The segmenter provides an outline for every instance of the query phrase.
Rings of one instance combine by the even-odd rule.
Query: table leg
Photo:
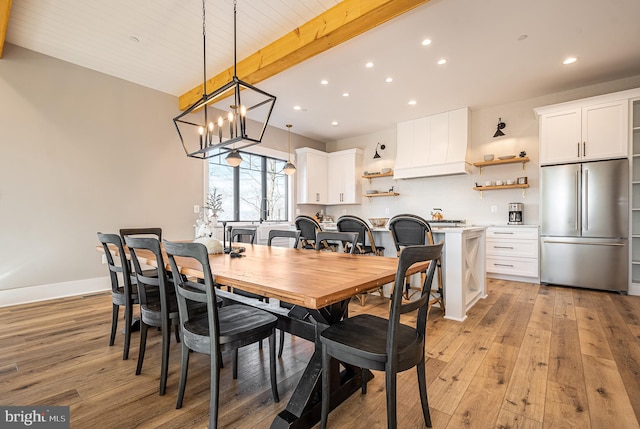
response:
[[[321,332],[331,324],[341,319],[347,314],[348,300],[337,304],[320,312],[311,310],[312,315],[317,322],[316,329],[315,350],[285,409],[277,415],[271,426],[272,429],[297,429],[310,428],[320,421],[322,394],[322,359],[321,346],[319,338]],[[363,374],[369,382],[374,375],[368,370],[363,371],[350,365],[340,373],[338,360],[332,359],[331,402],[330,406],[332,410],[361,388]]]

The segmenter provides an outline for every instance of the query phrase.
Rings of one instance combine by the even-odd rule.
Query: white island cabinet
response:
[[[486,227],[469,227],[433,228],[434,243],[444,240],[444,244],[442,259],[443,283],[445,298],[445,314],[444,318],[463,322],[467,317],[466,313],[478,300],[486,297],[485,250]]]

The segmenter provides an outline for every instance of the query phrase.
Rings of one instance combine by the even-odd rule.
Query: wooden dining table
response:
[[[242,244],[244,250],[239,257],[232,257],[228,254],[209,254],[209,260],[215,283],[295,304],[291,310],[217,289],[216,293],[226,301],[252,305],[270,312],[278,317],[278,328],[313,342],[316,347],[285,409],[277,415],[270,428],[280,429],[310,428],[320,420],[321,377],[322,371],[320,333],[330,325],[347,316],[350,298],[360,293],[376,290],[395,279],[398,259],[375,256],[354,255],[336,252],[296,249],[247,244]],[[333,365],[331,385],[332,409],[360,389],[363,377],[373,378],[371,372],[348,366],[340,373],[337,360]],[[202,278],[204,273],[201,265],[193,260],[176,258],[182,274]],[[138,251],[137,256],[150,265],[158,266],[152,254]],[[416,264],[409,269],[409,274],[427,270],[428,262]],[[165,266],[169,268],[165,257]]]

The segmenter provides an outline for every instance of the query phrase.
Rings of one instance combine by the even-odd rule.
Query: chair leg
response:
[[[397,380],[396,373],[388,369],[385,371],[386,389],[387,419],[387,429],[397,429],[397,419],[396,396],[396,390]]]
[[[166,326],[162,328],[162,345],[161,368],[160,384],[159,391],[159,395],[162,396],[166,393],[166,389],[168,374],[169,357],[169,353],[171,334],[171,330],[170,325],[166,322]]]
[[[182,345],[181,364],[179,387],[177,399],[176,404],[176,409],[180,409],[182,406],[183,399],[186,386],[187,377],[189,360],[189,350],[183,341]]]
[[[133,311],[131,305],[125,305],[124,309],[125,319],[125,335],[123,351],[123,360],[128,360],[130,345],[132,327]]]
[[[117,325],[119,313],[119,305],[113,304],[112,305],[112,319],[111,332],[110,337],[109,346],[113,346],[115,341],[115,337],[117,330]]]
[[[322,347],[322,392],[321,415],[320,429],[326,429],[327,425],[328,416],[330,408],[330,363],[331,357],[324,347]]]
[[[181,342],[180,337],[180,327],[179,323],[176,323],[174,326],[174,333],[176,341],[178,344]]]
[[[238,375],[238,349],[236,348],[232,350],[232,365],[233,379],[237,379]]]
[[[218,408],[219,398],[219,394],[220,372],[218,359],[219,353],[211,353],[210,378],[210,401],[209,424],[209,429],[217,429]]]
[[[438,292],[440,295],[440,304],[442,308],[442,311],[445,312],[444,294],[443,289],[442,268],[442,262],[441,258],[438,258],[437,263],[438,286]]]
[[[145,322],[141,320],[140,337],[140,341],[138,359],[136,371],[135,375],[139,375],[141,372],[145,353],[147,336],[148,326]]]
[[[365,369],[363,368],[361,368],[361,379],[362,383],[361,388],[361,392],[362,394],[366,394],[367,392],[367,378],[365,375]]]
[[[432,425],[429,408],[428,401],[426,382],[425,360],[423,355],[422,361],[418,363],[416,367],[417,371],[419,391],[423,414],[426,426],[430,428],[432,427]]]
[[[280,330],[279,348],[278,353],[278,358],[281,358],[282,356],[284,345],[285,332],[282,330]]]
[[[279,397],[277,385],[276,368],[276,332],[275,327],[269,337],[269,344],[270,374],[272,393],[275,404],[279,402]]]

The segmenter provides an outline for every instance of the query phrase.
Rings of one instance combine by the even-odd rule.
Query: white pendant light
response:
[[[288,129],[288,160],[283,169],[283,171],[286,175],[290,176],[294,174],[296,172],[296,168],[294,164],[290,162],[291,146],[291,130],[292,124],[285,124]]]

